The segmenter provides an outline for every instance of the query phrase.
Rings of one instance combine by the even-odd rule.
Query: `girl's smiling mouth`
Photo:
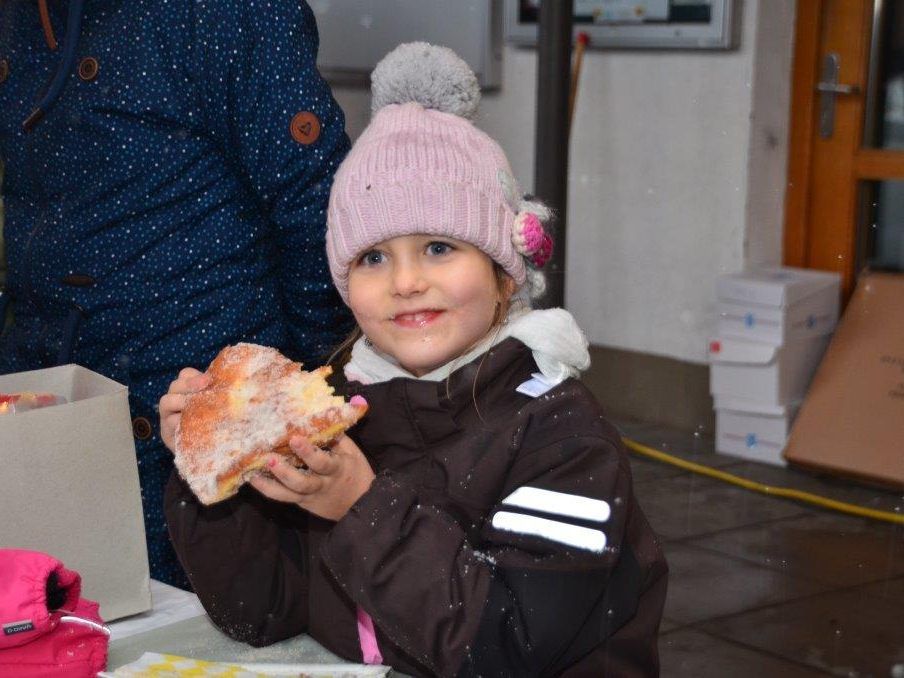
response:
[[[426,327],[437,319],[443,312],[442,310],[428,309],[398,314],[392,317],[392,322],[397,325],[404,328],[419,328]]]

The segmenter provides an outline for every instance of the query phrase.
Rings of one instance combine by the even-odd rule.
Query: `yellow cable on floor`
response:
[[[904,515],[860,506],[834,500],[807,492],[787,488],[775,487],[753,481],[703,465],[687,461],[624,437],[622,439],[627,447],[636,453],[704,475],[768,495],[792,499],[849,514],[897,524],[904,524]]]

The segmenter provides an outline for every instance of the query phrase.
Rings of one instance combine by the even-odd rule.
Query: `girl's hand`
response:
[[[267,466],[273,478],[257,475],[249,483],[262,494],[273,500],[296,504],[300,507],[322,518],[339,521],[369,488],[375,476],[371,466],[358,446],[348,436],[342,435],[328,452],[314,446],[305,438],[296,436],[290,440],[290,446],[295,454],[307,465],[307,469],[297,469],[278,455],[271,456]]]
[[[161,398],[159,404],[160,430],[161,438],[169,450],[174,451],[174,435],[184,409],[187,395],[205,389],[210,383],[210,376],[191,368],[184,368],[179,374],[178,378],[172,382],[167,393]]]

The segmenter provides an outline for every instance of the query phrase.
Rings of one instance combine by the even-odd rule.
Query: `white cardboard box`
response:
[[[798,405],[771,407],[738,399],[717,399],[715,403],[716,415],[716,448],[718,452],[755,461],[784,466],[786,462],[781,455],[787,442],[792,423],[798,409]]]
[[[13,414],[0,415],[0,541],[2,547],[45,551],[82,575],[82,596],[100,602],[100,615],[107,621],[148,610],[151,606],[149,573],[140,489],[126,387],[81,366],[65,366],[0,376],[0,393],[28,391],[48,392],[64,396],[69,403]]]
[[[759,403],[766,408],[783,406],[802,400],[812,377],[826,349],[831,337],[826,335],[792,341],[779,345],[721,337],[711,340],[709,347],[710,373],[710,393],[717,398],[738,398]]]
[[[779,344],[790,341],[830,334],[838,322],[840,293],[840,275],[834,273],[785,267],[757,267],[742,273],[719,276],[716,283],[718,319],[717,333],[722,336]]]

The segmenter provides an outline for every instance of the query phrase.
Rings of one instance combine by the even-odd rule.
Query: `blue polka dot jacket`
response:
[[[204,368],[222,346],[242,340],[278,347],[292,357],[312,364],[322,360],[350,328],[346,312],[332,286],[324,253],[325,212],[332,175],[349,148],[342,114],[315,65],[318,40],[313,14],[305,2],[270,0],[1,0],[0,5],[0,160],[5,166],[3,185],[8,276],[0,307],[12,309],[14,320],[0,338],[0,374],[73,361],[128,385],[135,427],[153,577],[184,582],[167,540],[160,505],[171,462],[158,437],[156,404],[182,366]]]

